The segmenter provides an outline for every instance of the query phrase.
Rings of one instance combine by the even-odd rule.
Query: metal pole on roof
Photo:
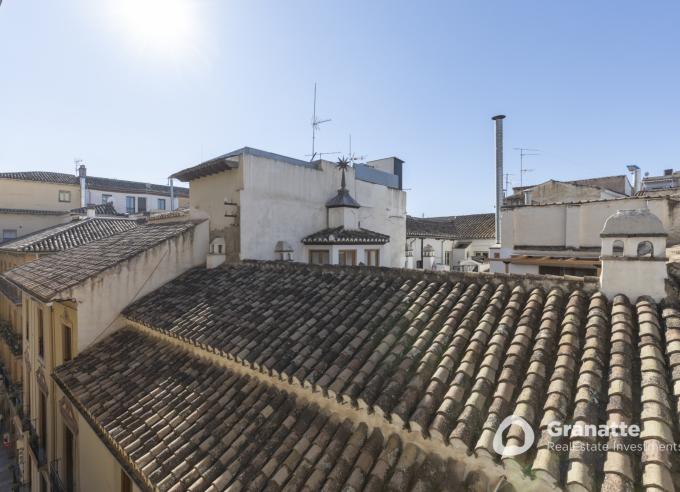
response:
[[[495,222],[495,227],[496,243],[501,245],[501,208],[503,201],[503,120],[506,115],[497,115],[491,118],[495,123],[495,127],[496,173],[496,199]]]

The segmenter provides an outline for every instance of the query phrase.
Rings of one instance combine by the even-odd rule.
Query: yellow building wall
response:
[[[37,210],[57,210],[69,211],[80,206],[80,189],[78,185],[48,183],[33,181],[29,181],[5,179],[0,179],[0,208],[26,209]],[[70,192],[70,200],[63,202],[59,200],[59,191],[66,191]]]

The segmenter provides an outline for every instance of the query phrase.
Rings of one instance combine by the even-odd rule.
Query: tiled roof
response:
[[[205,360],[176,345],[126,327],[55,370],[54,378],[142,489],[169,490],[370,490],[458,490],[462,485],[455,480],[454,463],[411,444],[406,444],[395,434],[389,435],[348,418],[333,414],[280,388]]]
[[[69,212],[65,210],[64,211],[50,210],[23,209],[4,208],[0,208],[0,214],[8,214],[31,215],[45,215],[56,216],[67,215]]]
[[[87,187],[101,191],[126,192],[133,193],[170,195],[170,186],[139,182],[90,176],[87,176]],[[0,179],[6,179],[36,181],[42,182],[64,184],[79,186],[79,178],[73,174],[38,171],[29,171],[25,172],[10,172],[0,173]],[[185,187],[174,187],[175,196],[189,197],[189,189]]]
[[[95,215],[116,216],[120,216],[125,214],[119,213],[111,202],[108,202],[105,204],[94,205]],[[71,209],[71,213],[76,214],[86,214],[88,210],[88,207],[80,207],[72,210]]]
[[[551,484],[595,490],[672,489],[680,479],[677,456],[654,445],[673,443],[678,431],[680,384],[680,312],[667,308],[662,319],[660,307],[646,297],[631,302],[622,295],[608,299],[588,284],[547,277],[533,284],[530,278],[501,275],[447,274],[271,264],[245,264],[208,270],[196,268],[130,306],[124,314],[129,320],[243,365],[297,389],[325,396],[332,402],[341,402],[359,420],[374,417],[393,430],[409,440],[424,439],[443,456],[456,454],[462,463],[485,463],[487,471],[499,469],[510,481],[537,480],[534,484]],[[645,454],[613,447],[618,438],[571,436],[558,443],[574,445],[569,453],[550,446],[549,423],[603,424],[608,421],[640,424],[641,436],[630,440],[634,445],[649,445]],[[501,421],[511,414],[524,418],[538,438],[525,454],[500,457],[493,451],[492,440]],[[611,446],[609,452],[583,453],[576,447],[585,442]],[[509,428],[508,444],[522,444],[520,427]]]
[[[49,253],[67,250],[137,227],[137,222],[129,219],[107,218],[96,217],[72,221],[68,223],[47,228],[12,241],[0,244],[0,251],[7,250],[26,252]]]
[[[308,245],[352,244],[384,244],[389,242],[390,236],[361,228],[359,229],[346,229],[341,226],[334,228],[328,228],[312,234],[302,239],[302,243]]]
[[[3,275],[14,284],[45,301],[52,300],[62,291],[78,284],[109,268],[194,227],[193,223],[188,222],[179,224],[173,223],[164,224],[142,225],[76,248],[46,256],[8,271]]]
[[[495,236],[495,216],[492,212],[485,214],[476,214],[444,217],[422,218],[407,216],[406,227],[408,237],[431,237],[451,239],[493,239]]]
[[[79,183],[77,175],[64,173],[39,171],[28,171],[26,172],[8,172],[0,173],[0,179],[24,180],[29,181],[36,181],[52,183],[76,185],[76,187]]]

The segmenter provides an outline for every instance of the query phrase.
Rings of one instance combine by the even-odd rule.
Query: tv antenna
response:
[[[331,119],[327,119],[321,120],[317,118],[316,111],[317,89],[317,85],[315,82],[314,87],[314,100],[313,107],[312,130],[312,145],[311,160],[312,162],[317,154],[315,150],[315,140],[316,132],[320,130],[320,125],[331,121]]]
[[[74,158],[75,174],[78,175],[80,166],[83,162],[83,159],[79,158]],[[0,0],[0,4],[1,2],[1,0]]]
[[[518,150],[520,153],[520,189],[523,185],[523,180],[524,174],[535,171],[532,169],[525,169],[523,163],[524,157],[530,156],[534,156],[539,155],[540,149],[520,148],[514,148],[514,150]]]
[[[510,180],[509,178],[514,175],[510,173],[506,173],[504,174],[505,180],[505,186],[504,191],[506,197],[508,192],[508,191],[510,188]]]
[[[349,135],[349,159],[352,163],[366,159],[365,155],[356,156],[356,155],[352,153],[352,137],[350,133]]]

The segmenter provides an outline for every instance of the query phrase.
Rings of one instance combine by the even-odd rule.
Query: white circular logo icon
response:
[[[532,446],[535,437],[533,429],[527,421],[521,417],[514,415],[510,415],[503,420],[499,426],[494,436],[493,442],[492,442],[494,451],[501,456],[508,457],[516,456],[524,453]],[[513,446],[515,445],[505,446],[503,443],[503,431],[512,425],[518,425],[522,428],[524,435],[524,443],[520,446]]]

